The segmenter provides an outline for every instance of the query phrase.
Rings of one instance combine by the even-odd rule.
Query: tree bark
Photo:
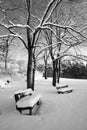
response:
[[[7,69],[7,65],[8,55],[8,38],[6,41],[6,47],[5,60],[5,69]]]
[[[33,79],[32,81],[33,77],[33,70],[32,63],[33,55],[32,48],[28,50],[28,58],[27,71],[27,88],[31,88],[33,91]]]
[[[5,70],[7,70],[7,62],[8,52],[6,52],[5,59]]]
[[[46,80],[47,78],[47,68],[45,64],[45,73],[44,76]]]
[[[56,86],[56,61],[53,61],[53,78],[52,85],[55,86]]]
[[[34,90],[35,81],[35,77],[36,65],[36,60],[35,55],[35,51],[34,49],[33,58],[33,69],[32,82],[32,89]]]
[[[58,66],[57,70],[58,68],[57,75],[57,79],[58,77],[57,81],[59,84],[60,80],[60,60],[59,58],[58,63],[57,68]]]
[[[60,68],[61,69],[60,65],[61,63],[61,59],[59,57],[58,61],[57,70],[58,68],[57,77],[58,78],[57,80],[58,84],[60,80],[60,70],[61,72]],[[58,47],[58,51],[60,52],[61,48],[61,42]],[[59,55],[58,53],[57,57],[61,56]]]
[[[32,79],[32,90],[34,91],[35,79],[35,68],[33,68],[33,72]]]
[[[47,56],[48,55],[44,56],[44,61],[45,65],[44,74],[45,79],[47,79]]]

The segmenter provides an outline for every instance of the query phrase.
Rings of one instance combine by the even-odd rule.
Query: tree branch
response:
[[[69,26],[66,26],[55,24],[48,22],[49,23],[44,23],[43,26],[52,26],[64,29],[67,30],[65,29],[69,30],[68,29],[72,31],[77,34],[78,34],[86,40],[87,40],[87,37],[86,37],[79,32],[81,31],[78,31]]]
[[[52,6],[57,0],[51,0],[48,5],[44,13],[40,23],[40,25],[41,27],[46,18],[48,13],[50,10]],[[61,1],[63,0],[59,0],[59,4]]]

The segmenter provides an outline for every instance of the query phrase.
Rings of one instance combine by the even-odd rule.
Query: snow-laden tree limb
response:
[[[42,30],[47,30],[51,31],[56,38],[60,41],[63,43],[61,44],[67,45],[65,41],[57,35],[53,29],[47,26],[45,27],[41,27]]]
[[[78,34],[83,38],[86,40],[87,40],[87,36],[86,38],[82,33],[81,35],[80,31],[78,31],[73,28],[69,26],[65,26],[57,24],[54,24],[50,22],[46,23],[44,23],[43,26],[47,26],[45,27],[50,26],[61,28],[66,30],[67,29],[71,30],[72,31],[77,34]]]
[[[38,55],[39,55],[45,50],[51,48],[49,47],[54,47],[58,44],[60,43],[58,41],[57,43],[50,45],[48,45],[41,49],[38,53],[36,57],[38,57]]]
[[[8,29],[19,28],[27,28],[31,31],[33,31],[29,25],[16,24],[12,24],[14,25],[10,25],[9,24]]]
[[[78,41],[80,40],[67,29],[65,30],[74,38]]]
[[[27,28],[31,31],[32,31],[31,27],[29,25],[25,25],[19,24],[8,25],[1,23],[0,22],[0,26],[1,26],[10,31],[10,29],[17,28]]]
[[[28,49],[28,48],[25,42],[21,36],[17,34],[8,34],[4,35],[0,35],[0,38],[12,37],[19,38],[23,43],[26,49]]]
[[[78,45],[80,44],[78,43],[74,43],[76,44],[71,44],[71,46],[69,46],[69,47],[65,49],[60,52],[61,51],[58,52],[60,56],[57,58],[59,59],[63,57],[63,54],[65,56],[69,49]],[[41,50],[40,51],[37,55],[36,57],[41,54],[44,50],[48,49],[48,48],[57,46],[57,44],[61,43],[59,42],[51,45],[49,45],[45,47]],[[54,58],[54,60],[55,60],[55,59]]]
[[[40,25],[41,27],[44,22],[46,18],[48,13],[50,10],[50,9],[55,2],[58,1],[59,1],[60,4],[62,0],[51,0],[48,5],[44,13],[40,23]]]
[[[76,55],[66,54],[65,56],[73,57],[87,62],[87,56],[83,55]]]
[[[50,12],[48,16],[44,22],[45,23],[47,23],[52,15],[54,11],[59,4],[59,1],[56,1],[55,5],[53,7]]]

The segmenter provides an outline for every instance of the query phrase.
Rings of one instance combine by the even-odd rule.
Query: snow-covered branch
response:
[[[39,55],[45,50],[50,49],[48,48],[57,46],[57,44],[61,43],[59,42],[56,43],[51,45],[48,45],[41,49],[38,53],[36,57]]]
[[[44,13],[40,23],[40,25],[41,27],[44,22],[49,12],[52,7],[53,4],[57,1],[58,1],[60,4],[62,0],[55,0],[51,0],[48,5]]]
[[[11,34],[1,35],[0,34],[0,38],[12,37],[16,38],[16,37],[20,39],[23,43],[26,49],[28,49],[28,48],[25,42],[21,36],[17,34],[13,34],[9,33]]]
[[[87,40],[87,36],[86,38],[82,33],[81,35],[81,32],[76,30],[73,28],[69,26],[65,26],[57,24],[54,24],[50,22],[46,22],[48,23],[44,23],[43,26],[48,27],[46,26],[51,26],[61,28],[67,30],[65,29],[69,30],[68,29],[79,35],[86,40]]]
[[[54,5],[49,14],[47,18],[44,23],[47,23],[52,15],[56,8],[59,4],[59,1],[56,1],[55,5]]]
[[[10,25],[6,25],[2,23],[0,23],[0,27],[1,26],[6,29],[9,30],[10,33],[10,29],[17,28],[27,28],[31,30],[32,31],[31,27],[28,25],[16,24]]]
[[[31,31],[32,31],[31,27],[28,25],[16,24],[12,24],[14,25],[10,25],[9,24],[8,29],[19,28],[27,28]]]
[[[67,56],[79,59],[87,62],[87,56],[83,55],[75,55],[67,54],[64,56]]]
[[[61,38],[57,35],[53,29],[47,26],[45,27],[41,27],[42,30],[48,30],[52,32],[55,37],[65,45],[67,45],[65,42],[62,38],[60,39]]]

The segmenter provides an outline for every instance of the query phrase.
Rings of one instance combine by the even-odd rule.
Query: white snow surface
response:
[[[21,89],[25,89],[26,87],[26,82],[23,80],[18,81],[10,84],[12,85],[6,89],[0,88],[0,130],[87,130],[87,80],[67,79],[63,79],[61,78],[60,82],[68,85],[73,88],[74,91],[72,93],[64,94],[59,94],[57,93],[57,89],[51,85],[51,79],[48,79],[46,80],[42,78],[39,79],[36,79],[35,86],[35,92],[39,92],[42,96],[41,101],[41,105],[38,107],[36,106],[33,111],[33,115],[31,116],[28,115],[29,111],[30,110],[24,110],[22,114],[19,113],[16,109],[15,105],[15,101],[13,95],[15,92]]]

